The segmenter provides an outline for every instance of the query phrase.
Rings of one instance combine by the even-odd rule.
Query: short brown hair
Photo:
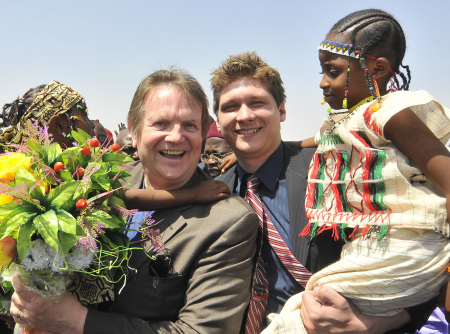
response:
[[[278,106],[282,103],[286,101],[285,91],[281,77],[278,71],[274,68],[269,66],[257,53],[253,51],[229,56],[217,69],[212,72],[211,85],[213,92],[213,108],[216,115],[219,108],[219,102],[222,91],[226,85],[242,77],[250,76],[263,82],[274,98]]]
[[[210,126],[210,117],[208,111],[208,99],[203,89],[197,80],[187,72],[181,69],[171,68],[166,70],[159,70],[149,75],[141,81],[136,91],[132,101],[128,115],[128,124],[131,128],[133,132],[138,138],[140,137],[142,121],[145,110],[145,100],[148,93],[152,90],[161,85],[172,85],[179,88],[188,97],[196,100],[200,103],[202,108],[201,123],[201,128],[202,138],[205,139],[205,138]]]

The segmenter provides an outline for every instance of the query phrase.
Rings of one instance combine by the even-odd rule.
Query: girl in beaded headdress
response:
[[[406,45],[404,33],[398,22],[389,14],[380,10],[370,9],[355,12],[337,21],[319,47],[319,58],[323,73],[320,85],[330,112],[314,141],[317,150],[313,157],[309,171],[306,199],[306,213],[309,223],[300,235],[312,239],[323,231],[331,228],[335,239],[342,238],[348,242],[343,248],[340,260],[312,276],[306,287],[307,292],[320,286],[330,287],[347,298],[364,314],[383,316],[395,315],[408,308],[425,302],[439,293],[439,289],[447,282],[450,247],[448,214],[450,210],[450,154],[445,145],[450,137],[450,110],[444,107],[425,91],[408,92],[411,74],[408,66],[402,66]],[[267,332],[285,331],[291,322],[296,334],[302,328],[311,324],[307,310],[301,306],[301,296],[294,296],[287,303],[280,316],[275,317]],[[327,299],[315,297],[320,307],[327,307]],[[345,109],[344,112],[332,113],[332,109]],[[309,292],[303,297],[314,296]],[[307,146],[308,140],[301,144]]]

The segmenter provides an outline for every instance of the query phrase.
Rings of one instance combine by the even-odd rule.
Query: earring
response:
[[[65,138],[66,136],[66,134],[63,130],[62,134]]]
[[[373,80],[373,84],[376,94],[377,103],[371,108],[371,111],[374,112],[378,111],[380,109],[381,105],[380,100],[381,102],[381,98],[377,82],[374,78]]]

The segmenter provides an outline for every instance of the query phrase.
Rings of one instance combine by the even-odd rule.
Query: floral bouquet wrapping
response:
[[[106,302],[105,293],[114,282],[109,274],[119,268],[127,268],[121,265],[128,260],[129,240],[124,233],[126,225],[123,214],[129,213],[120,197],[123,191],[120,180],[129,175],[123,167],[132,158],[116,152],[118,145],[102,149],[97,139],[91,138],[83,131],[71,133],[75,146],[64,150],[57,143],[53,143],[47,129],[29,125],[29,136],[22,145],[14,145],[16,152],[0,155],[0,282],[2,290],[0,294],[0,310],[4,314],[8,314],[12,287],[10,281],[13,274],[17,271],[29,289],[57,302],[69,286],[74,286],[85,278],[96,282],[97,292],[87,289],[88,293],[84,295],[82,289],[73,293],[80,299],[85,299],[86,304],[94,303],[96,299]]]

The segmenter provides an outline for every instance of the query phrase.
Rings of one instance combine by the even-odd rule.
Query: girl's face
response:
[[[342,103],[344,99],[347,79],[348,57],[326,51],[319,51],[319,58],[322,71],[322,79],[320,83],[320,87],[323,91],[325,101],[333,109],[342,109]],[[371,95],[365,77],[364,72],[360,64],[358,59],[351,58],[350,65],[350,70],[348,84],[347,107],[350,108]],[[368,60],[365,60],[369,70],[369,74],[372,73]],[[327,40],[337,41],[332,36],[327,36]]]

